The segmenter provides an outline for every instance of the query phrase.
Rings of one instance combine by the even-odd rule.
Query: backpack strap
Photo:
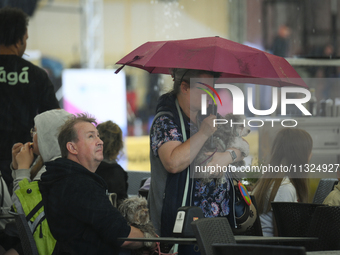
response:
[[[38,215],[34,221],[35,222],[31,222],[30,219],[43,207],[43,203],[41,200],[31,211],[26,217],[28,224],[32,233],[33,234],[36,230],[38,226],[46,217],[45,212],[43,211]]]
[[[43,205],[42,199],[30,212],[26,217],[26,220],[29,221],[40,209]]]

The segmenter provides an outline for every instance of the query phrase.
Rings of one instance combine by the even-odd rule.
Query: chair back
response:
[[[195,237],[196,237],[198,246],[200,250],[201,255],[212,255],[213,251],[212,244],[215,243],[236,243],[233,233],[228,221],[226,217],[218,217],[214,218],[204,218],[191,222],[191,226],[192,226]]]
[[[16,224],[18,230],[19,236],[23,250],[25,255],[39,255],[38,252],[36,244],[31,231],[28,225],[25,215],[12,212],[8,212],[14,215]]]
[[[142,177],[140,184],[140,188],[138,192],[139,194],[139,196],[145,197],[147,199],[148,197],[149,189],[142,189],[143,186],[150,177],[144,177],[143,179]]]
[[[335,184],[336,185],[338,183],[338,179],[332,178],[328,178],[326,179],[322,179],[320,180],[316,191],[313,199],[313,203],[320,204],[322,204],[325,199],[329,193],[333,190]]]
[[[141,171],[128,171],[130,170],[126,171],[128,175],[128,190],[127,192],[129,196],[137,196],[139,192],[139,190],[141,186],[141,181],[145,178],[151,177],[151,172]]]
[[[271,204],[279,236],[286,237],[299,237],[308,236],[307,230],[309,229],[310,224],[313,215],[317,207],[325,205],[320,204],[308,203],[286,202],[271,202]]]
[[[213,248],[213,254],[218,255],[274,255],[272,254],[279,255],[305,255],[306,251],[304,247],[294,246],[271,245],[257,244],[212,244]]]
[[[308,251],[336,250],[340,250],[340,206],[324,206],[316,208],[315,212],[312,219],[308,232],[309,236],[314,237],[318,237],[318,240],[313,242],[308,242],[306,247]]]

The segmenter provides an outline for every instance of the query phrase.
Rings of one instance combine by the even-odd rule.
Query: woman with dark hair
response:
[[[162,237],[171,236],[173,229],[178,208],[186,201],[185,205],[197,206],[202,209],[204,217],[228,217],[233,226],[234,218],[230,181],[219,185],[213,175],[210,183],[203,182],[192,170],[188,175],[188,168],[202,147],[208,139],[217,129],[213,124],[213,120],[217,119],[215,115],[201,115],[201,95],[207,93],[199,89],[202,85],[198,83],[191,84],[190,78],[198,78],[204,81],[213,88],[214,78],[218,78],[218,73],[200,70],[182,69],[173,69],[174,86],[172,91],[163,95],[159,98],[155,117],[150,132],[150,139],[151,183],[148,197],[151,219],[157,231]],[[213,156],[210,165],[226,166],[231,163],[242,159],[241,151],[234,149],[230,151],[216,152]],[[185,134],[188,139],[184,139]],[[188,187],[186,192],[186,182]]]
[[[101,140],[104,142],[103,148],[103,152],[104,160],[100,164],[96,171],[96,173],[104,179],[107,184],[109,193],[117,193],[117,199],[118,205],[121,200],[125,199],[129,196],[127,194],[128,184],[127,180],[128,178],[127,174],[123,168],[116,161],[123,147],[122,131],[119,126],[111,121],[107,121],[98,125],[97,128],[99,132]]]
[[[273,221],[273,215],[271,206],[271,202],[308,202],[308,181],[306,173],[297,173],[280,171],[273,173],[268,172],[259,179],[255,185],[253,194],[256,200],[258,213],[259,213],[264,237],[265,236],[273,236],[275,233]],[[304,165],[308,163],[310,159],[312,151],[313,141],[309,133],[301,129],[293,128],[285,128],[279,131],[273,143],[271,158],[269,164],[273,167],[277,166]]]

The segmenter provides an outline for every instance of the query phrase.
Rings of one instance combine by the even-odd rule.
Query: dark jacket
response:
[[[109,194],[110,193],[116,193],[117,195],[117,199],[118,203],[123,200],[127,198],[128,198],[127,192],[128,188],[128,176],[127,172],[118,164],[119,163],[102,161],[98,167],[95,173],[104,179],[107,185]]]
[[[116,208],[112,206],[106,194],[106,183],[102,178],[75,162],[64,158],[59,159],[46,163],[46,171],[41,177],[40,187],[45,208],[46,217],[50,227],[51,232],[59,244],[72,250],[77,254],[118,254],[122,241],[117,241],[117,237],[127,237],[131,231],[126,221]]]
[[[3,135],[0,144],[0,160],[12,160],[11,150],[14,143],[19,142],[25,143],[31,141],[31,136],[29,131],[34,125],[34,118],[37,114],[48,110],[55,109],[60,107],[55,95],[54,87],[47,74],[46,71],[16,55],[0,55],[0,66],[2,67],[0,71],[0,117],[1,121],[0,131]]]

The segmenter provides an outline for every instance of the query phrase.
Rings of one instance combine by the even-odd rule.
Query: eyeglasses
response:
[[[30,132],[32,139],[33,137],[37,132],[36,128],[31,128]]]

